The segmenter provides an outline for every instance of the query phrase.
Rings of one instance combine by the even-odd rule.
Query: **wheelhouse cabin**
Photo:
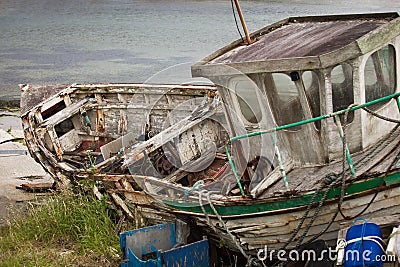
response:
[[[400,45],[400,19],[397,13],[303,17],[291,17],[270,25],[250,35],[254,42],[247,46],[242,40],[238,40],[210,55],[192,67],[192,75],[196,77],[206,77],[215,83],[225,105],[225,112],[230,121],[230,134],[234,136],[246,133],[251,133],[290,124],[346,109],[353,104],[361,104],[398,92],[399,76],[398,68]],[[341,157],[343,148],[338,126],[334,120],[328,119],[291,127],[275,133],[284,164],[295,166],[311,166],[324,165]],[[394,124],[378,118],[364,111],[352,111],[344,115],[340,115],[340,126],[346,126],[347,143],[351,153],[362,151],[379,140],[393,128]],[[273,144],[270,137],[265,134],[249,139],[250,157],[263,156],[270,159],[275,158]],[[368,106],[370,110],[385,116],[398,119],[399,115],[390,111],[397,110],[396,99]]]

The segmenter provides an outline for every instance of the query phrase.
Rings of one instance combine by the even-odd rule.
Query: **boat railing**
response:
[[[346,142],[345,142],[343,130],[340,124],[339,115],[343,115],[349,112],[354,111],[359,109],[363,109],[375,104],[393,99],[396,99],[397,105],[400,113],[400,92],[399,92],[380,98],[361,104],[351,104],[348,108],[337,111],[329,114],[318,116],[313,118],[300,121],[276,127],[271,129],[249,133],[231,138],[225,146],[225,148],[229,163],[237,181],[239,188],[243,197],[245,193],[241,184],[240,179],[241,178],[236,169],[232,158],[229,151],[229,144],[233,142],[238,140],[266,134],[271,134],[272,141],[274,146],[275,154],[279,165],[279,169],[281,173],[286,189],[289,190],[289,185],[284,166],[280,155],[280,151],[276,141],[276,132],[294,127],[299,126],[318,121],[321,121],[330,118],[334,118],[339,130],[339,134],[341,138],[344,143],[345,154],[347,162],[349,165],[351,173],[354,178],[355,172],[352,159]]]

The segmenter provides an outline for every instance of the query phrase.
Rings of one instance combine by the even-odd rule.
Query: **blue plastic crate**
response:
[[[120,234],[120,246],[124,256],[124,260],[120,266],[125,267],[185,267],[210,266],[209,251],[209,244],[207,239],[189,244],[181,243],[185,238],[182,237],[181,227],[177,227],[176,223],[167,223],[138,229],[125,232]]]

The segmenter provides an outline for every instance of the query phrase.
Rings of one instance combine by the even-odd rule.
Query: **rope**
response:
[[[299,248],[302,243],[302,242],[308,233],[310,229],[317,217],[324,203],[333,184],[324,192],[324,193],[323,197],[319,203],[319,204],[314,213],[314,214],[311,219],[302,235],[297,242],[295,247],[298,248]]]
[[[351,220],[358,217],[364,213],[370,206],[374,201],[377,196],[378,192],[375,193],[371,200],[365,208],[357,214],[351,217],[344,215],[341,209],[341,204],[342,206],[343,200],[342,195],[344,194],[343,187],[342,188],[341,195],[341,199],[338,210],[335,212],[326,228],[306,242],[306,243],[310,243],[317,239],[318,238],[324,233],[327,231],[334,221],[339,213],[346,219]],[[372,154],[376,154],[378,151],[379,153],[378,147],[385,143],[385,142],[392,141],[392,139],[397,137],[396,135],[391,139],[387,138],[380,142],[378,144],[375,148]],[[370,155],[362,160],[356,163],[355,166],[357,166],[361,165],[365,163],[365,159],[369,160],[371,157]],[[372,115],[379,115],[376,117],[390,121],[392,120],[390,119],[380,115],[375,113],[376,112],[371,112]],[[400,125],[399,123],[394,129],[392,129],[388,136],[392,136],[397,129]],[[342,178],[343,180],[344,171],[342,171]],[[346,116],[345,121],[346,122],[347,121],[347,117]],[[384,179],[382,179],[382,184],[384,181]],[[369,110],[365,108],[366,112],[367,111]],[[344,164],[344,160],[343,158],[343,162]],[[342,183],[343,185],[343,181],[342,179]]]
[[[295,247],[298,248],[302,243],[302,242],[308,233],[310,229],[321,209],[324,203],[331,188],[336,185],[339,180],[341,180],[341,193],[339,202],[338,206],[340,211],[340,206],[343,201],[345,190],[345,184],[346,178],[345,173],[346,165],[345,167],[346,157],[346,134],[345,129],[347,122],[349,112],[354,105],[355,104],[351,104],[346,110],[344,119],[345,123],[342,127],[343,129],[343,135],[342,139],[343,145],[342,175],[334,179],[329,185],[322,198],[319,202],[318,206],[306,227],[303,233],[300,237]],[[302,217],[301,220],[296,229],[292,234],[289,239],[285,244],[282,249],[284,249],[292,242],[295,237],[299,232],[307,217],[310,212],[312,207],[315,203],[315,199],[319,193],[322,189],[322,188],[326,187],[326,184],[321,184],[318,188],[313,195],[311,200],[307,207],[306,211]],[[337,215],[335,214],[332,221],[328,224],[330,226],[333,222]],[[331,179],[332,175],[330,174],[326,176]],[[326,228],[325,231],[329,228]],[[321,235],[324,233],[320,233]]]
[[[227,143],[225,146],[225,149],[226,153],[228,160],[228,161],[230,165],[236,179],[241,193],[244,198],[245,194],[244,190],[240,181],[240,177],[235,167],[231,156],[228,147]]]
[[[351,220],[358,217],[364,213],[370,206],[374,201],[377,196],[379,191],[375,193],[371,200],[365,208],[354,216],[347,216],[342,212],[341,206],[343,202],[345,191],[345,182],[346,184],[345,171],[344,160],[343,158],[342,173],[342,187],[340,199],[338,205],[338,209],[339,213],[343,216],[343,218],[347,220]],[[398,123],[389,133],[388,137],[392,136],[397,129],[400,125],[400,121],[389,118],[372,111],[365,107],[363,109],[369,113],[383,120],[389,121],[391,122]],[[344,119],[343,132],[343,157],[346,157],[346,153],[345,149],[346,143],[346,128],[347,124],[348,114],[351,108],[355,104],[351,104],[346,110]],[[384,143],[391,139],[386,138],[382,140],[384,141],[378,143],[373,152],[375,154],[380,151],[377,149]],[[382,185],[385,179],[382,179]],[[388,175],[386,171],[385,177]],[[367,158],[370,159],[371,155]]]
[[[343,149],[342,172],[342,176],[335,177],[333,181],[329,185],[327,189],[324,193],[313,215],[305,228],[304,232],[300,237],[296,244],[295,248],[298,248],[308,233],[312,225],[316,219],[324,203],[331,188],[335,185],[341,180],[342,184],[341,189],[341,196],[339,202],[340,204],[343,200],[345,187],[345,173],[346,151],[346,142],[345,128],[349,112],[354,103],[346,109],[345,116],[345,125],[341,127],[343,127],[343,135],[342,140],[343,144]],[[322,183],[317,189],[314,193],[309,204],[308,203],[306,211],[303,215],[296,229],[289,238],[286,242],[282,249],[286,249],[287,246],[293,241],[295,237],[300,231],[314,204],[316,203],[315,200],[318,195],[322,189],[326,187],[326,183]],[[328,225],[328,227],[332,224],[338,214],[336,213],[333,217]],[[328,178],[332,181],[332,174],[327,174],[324,178]],[[324,228],[324,232],[319,233],[320,236],[329,228]]]
[[[308,244],[314,241],[327,231],[333,223],[339,213],[347,220],[351,220],[358,217],[364,213],[370,206],[374,201],[376,198],[379,191],[377,191],[372,198],[370,202],[366,205],[364,209],[355,215],[350,217],[348,216],[344,216],[344,215],[340,208],[335,212],[327,226],[317,234],[315,235],[304,244]],[[366,161],[370,160],[374,155],[380,151],[378,148],[383,145],[386,146],[385,143],[390,142],[391,142],[400,134],[394,135],[395,131],[399,128],[400,124],[397,124],[395,128],[390,131],[387,138],[384,139],[377,144],[372,152],[366,157],[354,164],[354,167],[357,167],[361,165],[364,165]],[[378,114],[381,118],[382,119],[386,119],[388,118],[382,116]],[[333,180],[329,179],[334,183],[336,183],[337,178]],[[323,178],[332,178],[328,175]],[[373,112],[370,114],[374,115],[377,114]],[[384,179],[382,179],[382,184],[384,181]],[[385,175],[386,178],[388,172]],[[390,121],[390,117],[388,120]],[[392,138],[388,137],[392,136]],[[394,163],[396,160],[395,158]],[[342,174],[343,176],[343,171]]]
[[[381,119],[384,120],[395,123],[400,123],[400,120],[393,119],[382,115],[375,112],[365,107],[362,109],[364,110],[372,115]]]
[[[229,230],[222,218],[217,211],[212,203],[211,199],[210,198],[210,194],[214,193],[211,191],[206,194],[207,200],[212,210],[218,219],[218,220],[221,224],[232,240],[233,241],[234,241],[237,247],[242,254],[246,259],[249,259],[249,256],[246,254],[241,245],[236,238]]]
[[[205,194],[209,205],[213,212],[216,216],[218,220],[228,235],[235,244],[238,249],[241,253],[247,260],[247,262],[246,267],[255,266],[260,266],[257,259],[250,255],[246,255],[248,254],[243,250],[242,246],[237,239],[229,230],[226,224],[221,217],[213,204],[210,195],[214,192],[210,191],[202,190],[203,191],[199,191],[199,202],[201,209],[203,212],[209,225],[210,225],[214,232],[218,234],[218,230],[211,221],[211,220],[206,211],[202,201],[202,197],[204,192],[208,192]]]
[[[388,135],[377,143],[374,148],[367,156],[363,158],[354,165],[356,167],[365,166],[366,164],[370,159],[376,157],[374,156],[382,150],[378,148],[383,148],[387,147],[388,143],[390,143],[400,135],[400,130],[396,135],[395,133],[398,129],[400,125],[400,124],[397,124],[389,133]]]
[[[339,212],[343,215],[341,210],[341,206],[344,198],[346,185],[346,161],[347,157],[346,152],[346,128],[348,120],[348,115],[352,107],[356,104],[352,104],[347,107],[344,116],[344,125],[342,126],[343,134],[342,140],[343,144],[342,176],[338,176],[331,174],[326,175],[323,180],[329,180],[329,184],[322,197],[313,215],[305,228],[304,232],[300,237],[296,244],[296,248],[300,247],[303,241],[317,217],[323,205],[326,200],[328,194],[332,187],[341,181],[341,192],[339,201],[338,205],[338,209],[332,217],[326,228],[319,233],[308,241],[306,242],[308,243],[313,241],[327,231],[332,224],[336,218]],[[307,207],[306,211],[302,217],[297,227],[283,247],[284,250],[292,241],[295,237],[300,231],[307,217],[310,212],[312,207],[315,203],[315,199],[322,189],[327,187],[327,183],[322,183],[317,189],[313,195],[311,200]],[[369,205],[361,212],[363,213]],[[374,196],[373,201],[376,196]]]
[[[346,138],[346,129],[348,122],[348,115],[351,109],[355,104],[352,104],[348,106],[344,115],[344,122],[342,127],[343,131],[343,136],[342,140],[343,146],[342,154],[343,158],[342,163],[342,171],[341,188],[341,192],[339,201],[338,205],[338,209],[341,215],[345,218],[346,218],[343,213],[341,209],[341,207],[343,203],[345,193],[346,181],[346,174],[345,176],[346,170],[345,164],[346,158],[346,149],[347,145]]]
[[[374,201],[378,193],[377,191],[369,203],[364,209],[354,216],[350,217],[343,214],[341,207],[344,201],[346,185],[346,171],[348,170],[346,167],[346,136],[346,128],[348,124],[348,116],[353,107],[358,106],[355,104],[351,104],[346,109],[344,115],[344,123],[341,127],[343,131],[342,144],[343,142],[343,155],[341,176],[335,177],[332,178],[331,174],[325,175],[324,180],[330,179],[328,187],[320,201],[310,221],[296,244],[297,249],[302,243],[320,211],[324,203],[331,188],[340,181],[341,183],[341,190],[338,204],[338,208],[328,224],[328,226],[305,243],[310,243],[326,232],[335,220],[339,212],[344,218],[349,220],[358,217],[366,211]],[[395,138],[394,133],[400,125],[400,120],[397,120],[383,116],[365,107],[362,107],[365,111],[380,119],[399,124],[387,135],[389,136],[378,143],[375,148],[369,156],[358,162],[353,166],[361,166],[367,159],[367,161],[372,157],[371,154],[375,154],[380,151],[379,147],[385,143],[391,141]],[[299,232],[312,208],[315,203],[315,200],[320,191],[328,184],[324,183],[315,192],[300,222],[297,227],[283,247],[284,250],[292,241]],[[221,223],[225,229],[231,236],[235,242],[237,242],[234,236],[230,233],[222,219],[216,214]],[[210,200],[208,194],[208,199],[212,208],[214,208]],[[238,246],[242,251],[240,244]],[[382,178],[382,183],[385,181]],[[212,209],[215,213],[216,210]]]
[[[233,0],[231,0],[231,6],[233,14],[233,15],[235,22],[237,30],[241,38],[242,42],[244,42],[244,39],[241,32],[239,27],[238,24],[235,11]]]
[[[215,233],[218,233],[218,231],[214,225],[212,223],[210,218],[209,217],[207,212],[206,211],[202,202],[202,196],[203,192],[207,192],[206,190],[203,190],[199,191],[199,204],[202,210],[202,211],[204,214],[209,225],[211,226]]]
[[[302,217],[300,222],[296,229],[292,234],[289,239],[285,244],[282,249],[285,249],[293,240],[296,235],[300,232],[301,228],[309,213],[312,207],[316,203],[315,199],[319,192],[328,185],[328,186],[325,192],[319,203],[319,205],[311,218],[311,219],[302,235],[296,245],[297,249],[301,244],[308,232],[320,211],[326,199],[329,192],[333,186],[337,184],[341,177],[339,175],[333,179],[331,178],[335,176],[334,174],[329,174],[324,177],[324,181],[329,179],[330,183],[329,184],[325,183],[321,184],[314,193],[312,198],[310,202],[307,207],[306,211]],[[328,225],[329,226],[318,234],[319,236],[323,234],[330,226],[333,222],[337,215],[336,214]]]

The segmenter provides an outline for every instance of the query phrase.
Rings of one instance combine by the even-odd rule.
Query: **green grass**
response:
[[[117,226],[112,217],[105,201],[100,201],[91,196],[77,195],[70,192],[65,192],[50,198],[31,208],[28,215],[17,219],[10,225],[0,230],[0,266],[117,266],[121,260],[121,253],[119,247],[119,237],[115,230]]]

